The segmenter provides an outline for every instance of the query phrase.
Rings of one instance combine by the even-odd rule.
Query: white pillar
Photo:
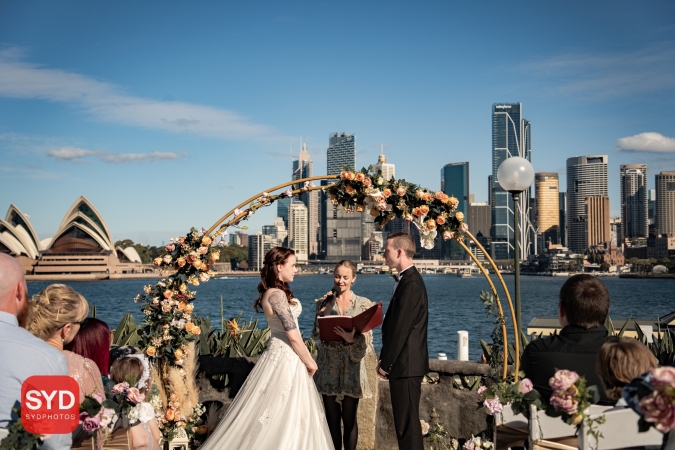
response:
[[[460,361],[469,361],[469,344],[468,331],[460,330],[462,331],[458,331],[458,355],[457,359]]]

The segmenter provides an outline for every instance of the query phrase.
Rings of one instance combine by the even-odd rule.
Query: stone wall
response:
[[[432,407],[436,409],[440,420],[451,437],[466,438],[479,434],[487,429],[485,412],[479,407],[475,392],[453,387],[452,377],[486,375],[489,369],[487,365],[470,362],[430,360],[430,369],[439,375],[439,382],[435,384],[423,384],[420,408],[420,417],[428,422]],[[369,380],[373,396],[369,399],[362,399],[359,405],[358,421],[359,425],[359,448],[397,449],[390,398],[389,383],[376,377],[375,372],[377,354],[367,353],[366,358],[367,373],[372,376]],[[246,378],[256,363],[257,358],[227,358],[201,357],[198,384],[201,388],[200,402],[217,402],[223,405],[225,410],[230,404]],[[228,386],[222,389],[218,389],[218,383],[210,381],[210,376],[227,374],[229,381]]]

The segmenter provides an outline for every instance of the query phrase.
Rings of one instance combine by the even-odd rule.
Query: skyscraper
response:
[[[457,210],[462,212],[467,218],[470,214],[469,207],[469,162],[447,163],[441,170],[441,189],[444,193],[457,198],[459,202]],[[457,242],[453,240],[444,241],[445,252],[445,257],[449,259],[465,259],[469,257]]]
[[[275,241],[270,235],[265,235],[258,231],[256,234],[248,236],[248,261],[249,269],[256,271],[259,271],[262,267],[266,253],[275,245]]]
[[[587,247],[592,247],[611,242],[610,227],[609,196],[588,196],[585,200],[586,228],[586,243]]]
[[[308,223],[307,227],[308,233],[308,254],[311,259],[316,259],[318,252],[319,226],[319,191],[311,191],[299,194],[299,200],[307,206],[308,218]],[[302,148],[297,160],[293,160],[293,180],[296,180],[313,176],[313,163],[306,148],[306,144],[303,143]],[[298,185],[296,188],[303,187]]]
[[[649,220],[648,216],[647,169],[647,164],[631,164],[620,166],[621,215],[622,223],[621,229],[624,236],[618,236],[618,240],[621,244],[624,238],[629,238],[648,237],[648,228]]]
[[[277,244],[285,246],[288,245],[287,242],[288,231],[285,225],[284,220],[280,217],[276,217],[274,220],[272,225],[264,225],[262,228],[262,232],[264,235],[268,235],[277,240]]]
[[[568,248],[574,252],[584,252],[589,246],[587,239],[587,230],[586,198],[593,196],[603,197],[608,196],[608,181],[607,177],[608,155],[593,155],[567,158],[567,204]]]
[[[656,176],[656,208],[657,234],[665,234],[670,237],[675,236],[675,170],[668,172],[662,172]]]
[[[389,181],[391,178],[395,178],[395,165],[386,162],[386,157],[383,153],[383,150],[381,150],[381,154],[379,156],[378,161],[373,167],[373,173],[377,174],[380,170],[385,181]]]
[[[568,240],[567,217],[567,192],[559,192],[559,220],[560,240],[560,244],[564,247],[568,246]]]
[[[542,235],[544,246],[548,243],[556,244],[560,244],[560,231],[559,227],[560,219],[559,192],[559,178],[558,173],[552,172],[542,172],[535,174],[536,225],[538,232]],[[545,248],[539,248],[542,252]]]
[[[333,205],[329,198],[323,195],[322,222],[321,227],[322,249],[325,253],[326,260],[340,260],[345,259],[360,260],[362,253],[361,225],[362,219],[361,214],[351,214],[338,207]],[[331,133],[329,137],[329,146],[327,150],[327,175],[338,175],[344,167],[355,168],[355,134],[340,133]]]
[[[291,203],[289,210],[288,246],[295,251],[296,259],[298,263],[306,263],[308,259],[308,234],[307,230],[308,226],[308,211],[306,206],[301,202]]]
[[[289,225],[288,220],[288,210],[291,203],[291,198],[286,197],[276,200],[277,208],[277,217],[281,217],[284,222],[284,226],[285,225],[287,229]]]
[[[498,181],[497,174],[498,168],[505,159],[516,156],[520,156],[530,161],[531,157],[530,122],[522,118],[522,103],[513,104],[494,104],[492,108],[492,182],[490,188],[490,201],[492,209],[492,244],[491,249],[493,258],[500,260],[512,259],[514,250],[514,208],[511,195],[502,189]],[[530,188],[521,194],[519,218],[520,228],[520,246],[522,259],[531,252],[529,210]]]

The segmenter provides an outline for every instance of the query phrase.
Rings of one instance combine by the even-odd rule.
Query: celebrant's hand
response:
[[[354,327],[351,332],[348,332],[341,327],[338,326],[334,328],[335,333],[338,335],[343,339],[349,344],[354,343],[355,329]]]
[[[376,372],[378,376],[378,377],[384,380],[388,380],[388,374],[381,369],[379,361],[376,368]]]

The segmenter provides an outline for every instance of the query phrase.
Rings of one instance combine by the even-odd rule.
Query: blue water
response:
[[[431,358],[444,351],[450,359],[456,358],[458,330],[468,330],[470,340],[470,359],[480,358],[479,338],[488,341],[494,326],[492,318],[487,319],[479,297],[481,290],[490,290],[484,277],[461,278],[451,275],[423,275],[429,298],[429,350]],[[627,318],[630,314],[634,318],[654,320],[675,310],[675,280],[659,280],[603,278],[611,294],[611,318]],[[255,313],[252,307],[257,292],[256,287],[259,281],[257,277],[213,279],[196,288],[195,314],[210,317],[215,328],[220,323],[220,297],[223,297],[225,319],[244,313],[244,318],[259,318],[261,326],[266,327],[264,315]],[[68,283],[97,308],[97,316],[114,328],[127,311],[131,311],[138,322],[143,318],[139,305],[132,300],[143,286],[156,280],[142,280],[90,281]],[[558,293],[566,277],[534,277],[522,276],[521,291],[523,324],[527,324],[533,317],[557,317]],[[315,311],[314,300],[328,291],[333,286],[332,275],[298,275],[290,287],[301,302],[304,311],[299,320],[301,329],[309,336]],[[395,281],[388,275],[358,275],[354,288],[356,293],[373,301],[382,301],[386,311]],[[31,295],[51,283],[44,282],[29,282]],[[381,344],[381,333],[377,328],[374,332],[374,343],[378,352]],[[513,276],[506,276],[506,281],[513,297]],[[505,300],[500,292],[506,314],[510,319]]]

